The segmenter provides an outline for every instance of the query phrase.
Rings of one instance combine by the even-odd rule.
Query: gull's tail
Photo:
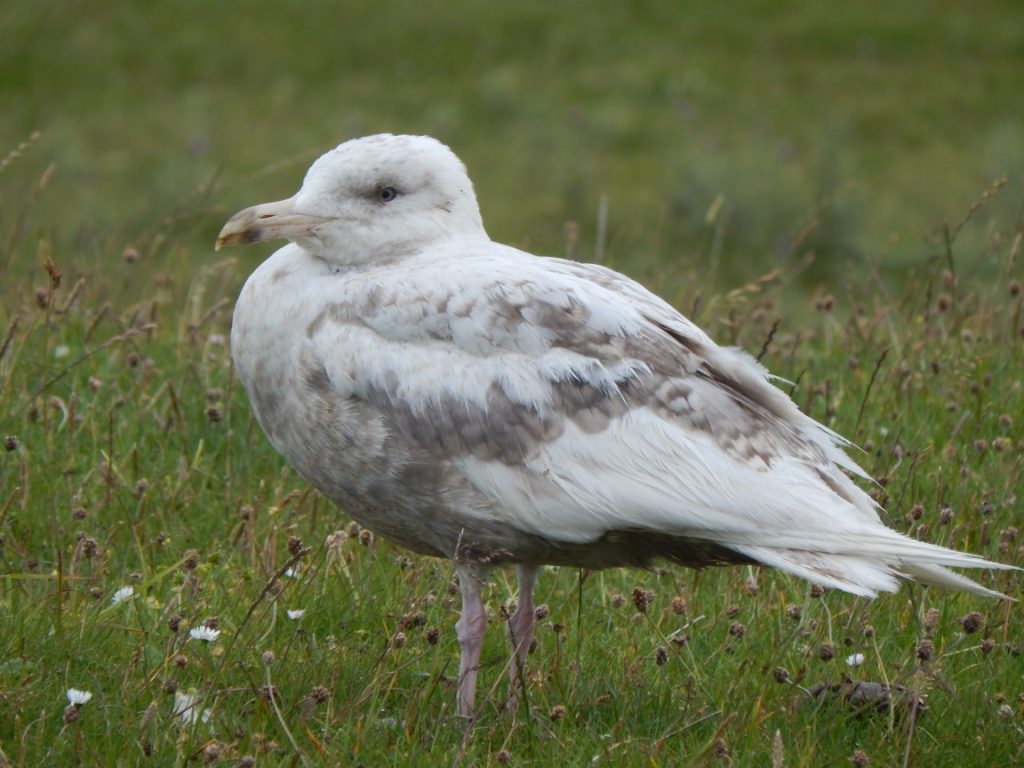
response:
[[[899,589],[901,579],[967,592],[989,598],[1014,599],[998,591],[990,589],[965,576],[949,571],[947,566],[999,570],[1018,570],[1016,566],[993,562],[972,554],[962,553],[906,537],[891,531],[893,537],[885,537],[884,542],[862,542],[845,552],[826,552],[745,545],[731,547],[757,561],[819,584],[866,597],[875,597],[881,591],[893,592]]]

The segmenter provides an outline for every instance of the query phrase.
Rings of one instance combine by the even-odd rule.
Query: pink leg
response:
[[[525,684],[523,674],[527,657],[532,642],[535,614],[533,602],[533,592],[538,570],[536,566],[520,564],[516,566],[518,589],[517,608],[509,618],[506,629],[512,651],[509,673],[513,689],[519,688]]]
[[[462,598],[462,609],[460,618],[456,623],[456,631],[461,650],[457,700],[459,714],[466,717],[473,717],[476,682],[482,648],[486,619],[481,596],[482,578],[475,567],[467,565],[457,565],[456,569],[459,579]]]

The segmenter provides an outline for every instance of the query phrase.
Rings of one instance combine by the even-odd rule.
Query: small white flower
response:
[[[194,695],[185,693],[179,691],[175,693],[175,698],[173,708],[173,714],[178,715],[185,725],[190,725],[200,721],[207,722],[211,716],[211,710],[207,708],[200,713],[198,709],[199,697]]]
[[[134,596],[134,588],[131,586],[126,586],[118,589],[113,595],[110,602],[115,605],[120,603]]]
[[[56,359],[62,359],[68,356],[71,351],[69,346],[61,344],[56,346],[53,351],[53,357]]]
[[[289,619],[296,620],[300,619],[304,615],[305,611],[304,609],[294,609],[292,610],[287,610],[287,615]]]
[[[189,633],[192,639],[199,640],[205,642],[214,642],[219,636],[220,630],[201,625],[202,626],[190,628]]]
[[[301,574],[295,569],[289,566],[284,572],[284,576],[291,578],[299,578]]]
[[[92,698],[93,694],[89,691],[81,690],[73,688],[69,688],[66,692],[67,698],[70,704],[76,706],[81,706],[87,703]]]
[[[865,658],[864,654],[860,653],[856,653],[846,657],[845,662],[850,667],[858,666],[864,662]]]

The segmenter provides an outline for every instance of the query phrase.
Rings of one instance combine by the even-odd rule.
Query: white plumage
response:
[[[996,597],[1000,595],[945,567],[1009,567],[905,537],[881,524],[875,504],[845,473],[867,476],[844,452],[847,442],[800,412],[754,360],[741,351],[719,347],[699,328],[638,284],[607,268],[535,256],[492,242],[484,231],[471,182],[455,154],[431,138],[383,135],[349,141],[315,161],[295,198],[242,211],[226,223],[217,245],[281,238],[292,240],[254,271],[237,300],[231,350],[256,415],[272,443],[302,475],[359,522],[409,549],[455,560],[463,594],[459,707],[471,716],[484,619],[479,583],[492,564],[515,562],[520,583],[520,603],[508,626],[519,662],[524,661],[532,628],[531,592],[537,568],[548,562],[599,568],[646,564],[659,557],[694,566],[734,562],[761,563],[859,595],[896,590],[901,577]]]

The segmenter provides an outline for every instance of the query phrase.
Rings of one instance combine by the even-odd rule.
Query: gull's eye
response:
[[[378,199],[384,203],[389,203],[398,197],[399,193],[395,187],[390,186],[386,186],[378,189]]]

